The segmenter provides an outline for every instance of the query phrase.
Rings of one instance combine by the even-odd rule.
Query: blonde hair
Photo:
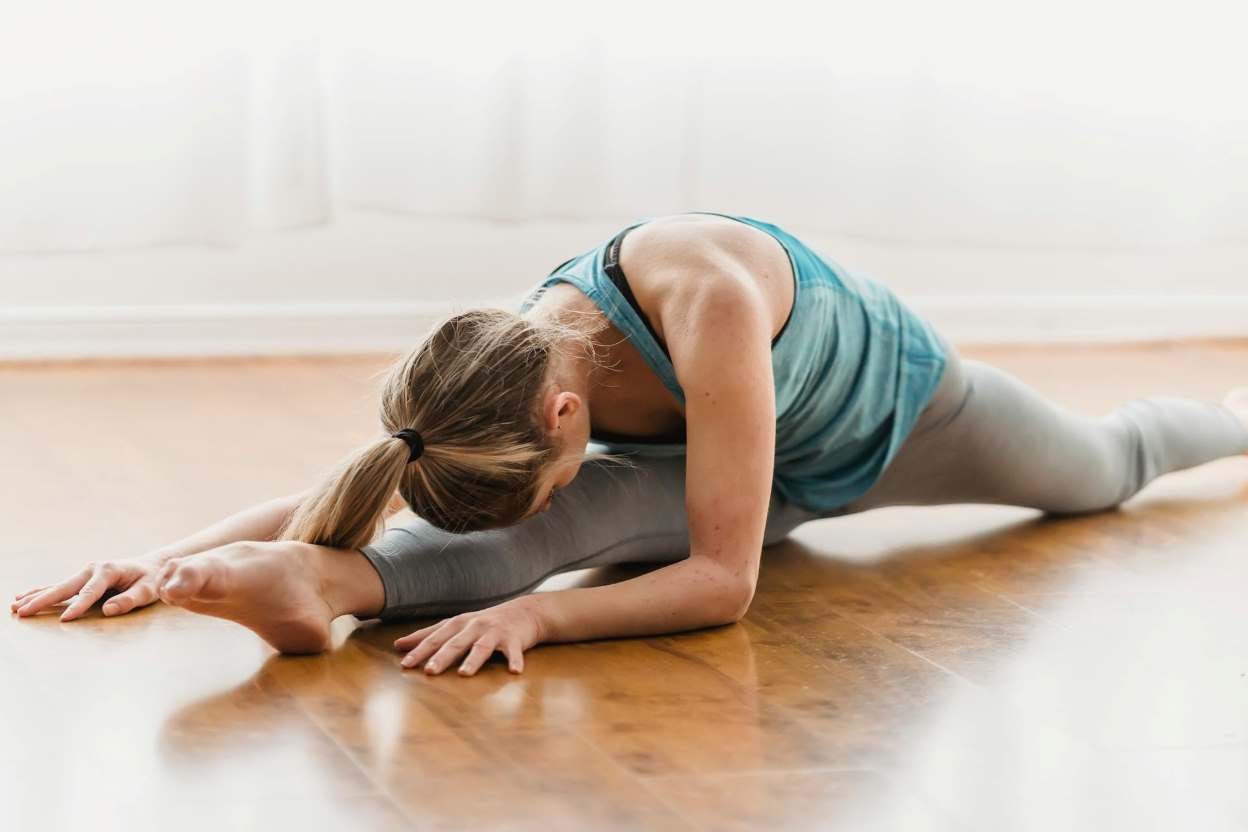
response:
[[[317,487],[308,492],[276,537],[342,548],[358,548],[370,542],[383,528],[387,503],[397,489],[415,513],[442,530],[456,533],[508,526],[522,519],[535,501],[540,473],[562,451],[541,424],[538,411],[552,357],[578,345],[596,366],[602,366],[592,335],[606,325],[598,316],[585,316],[595,322],[588,326],[559,318],[530,320],[503,309],[477,309],[453,316],[440,323],[424,342],[386,370],[380,398],[380,420],[387,435],[353,452],[328,473]],[[403,428],[419,431],[425,445],[421,457],[409,463],[410,448],[403,438],[392,436]],[[584,453],[582,459],[624,460],[610,454]]]

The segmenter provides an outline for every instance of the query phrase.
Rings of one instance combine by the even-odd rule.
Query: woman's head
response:
[[[387,370],[381,393],[380,420],[386,435],[351,455],[301,502],[279,537],[353,549],[368,543],[381,528],[386,504],[396,488],[415,513],[443,530],[461,532],[510,526],[547,506],[552,490],[569,483],[580,467],[589,433],[588,406],[577,385],[574,354],[593,356],[592,342],[585,328],[545,319],[530,319],[499,309],[478,309],[454,316],[442,322],[422,344]],[[409,443],[393,435],[406,428],[419,433],[424,446],[419,458],[409,463]]]

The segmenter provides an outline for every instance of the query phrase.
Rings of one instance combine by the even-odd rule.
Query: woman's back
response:
[[[816,511],[833,510],[863,495],[892,459],[939,382],[946,363],[947,346],[931,326],[910,310],[885,285],[818,255],[798,239],[772,224],[742,216],[714,215],[752,227],[772,237],[786,251],[795,281],[790,312],[776,328],[772,351],[777,413],[775,487],[786,499]],[[652,323],[631,291],[630,283],[645,285],[644,272],[626,277],[618,256],[625,236],[648,221],[634,223],[598,246],[560,265],[530,291],[520,309],[528,309],[540,288],[568,282],[586,296],[631,343],[677,404],[685,397],[661,339],[662,322]],[[596,441],[608,450],[654,454],[683,453],[683,444],[634,441],[595,434]],[[634,248],[629,262],[644,263],[647,258],[680,258],[678,250],[638,253]],[[725,356],[724,372],[733,372],[732,356]]]

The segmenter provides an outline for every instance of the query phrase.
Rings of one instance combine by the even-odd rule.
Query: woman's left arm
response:
[[[527,595],[483,611],[460,615],[396,641],[397,648],[411,650],[402,663],[410,667],[425,663],[426,673],[441,673],[463,657],[460,673],[471,676],[497,649],[507,655],[512,672],[523,670],[523,651],[537,643],[576,641],[603,637],[648,635],[733,623],[743,616],[754,594],[771,489],[775,439],[775,399],[767,309],[752,282],[727,275],[714,279],[674,281],[686,291],[669,293],[662,303],[665,338],[685,396],[687,432],[686,497],[691,549],[689,558],[617,584]]]

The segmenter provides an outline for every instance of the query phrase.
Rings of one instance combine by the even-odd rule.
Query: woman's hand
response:
[[[432,675],[441,673],[463,657],[459,670],[460,675],[471,676],[497,651],[506,654],[511,673],[521,673],[524,665],[523,652],[541,641],[540,616],[530,595],[481,611],[465,613],[416,631],[395,641],[396,650],[409,651],[400,663],[405,667],[414,667],[423,663],[425,672]]]
[[[69,621],[81,616],[107,592],[111,590],[119,593],[105,603],[102,610],[105,616],[120,615],[157,601],[156,577],[161,565],[160,559],[148,557],[90,563],[76,574],[61,583],[28,591],[17,596],[11,607],[11,611],[22,617],[34,615],[63,602],[68,602],[60,617],[61,621]]]

